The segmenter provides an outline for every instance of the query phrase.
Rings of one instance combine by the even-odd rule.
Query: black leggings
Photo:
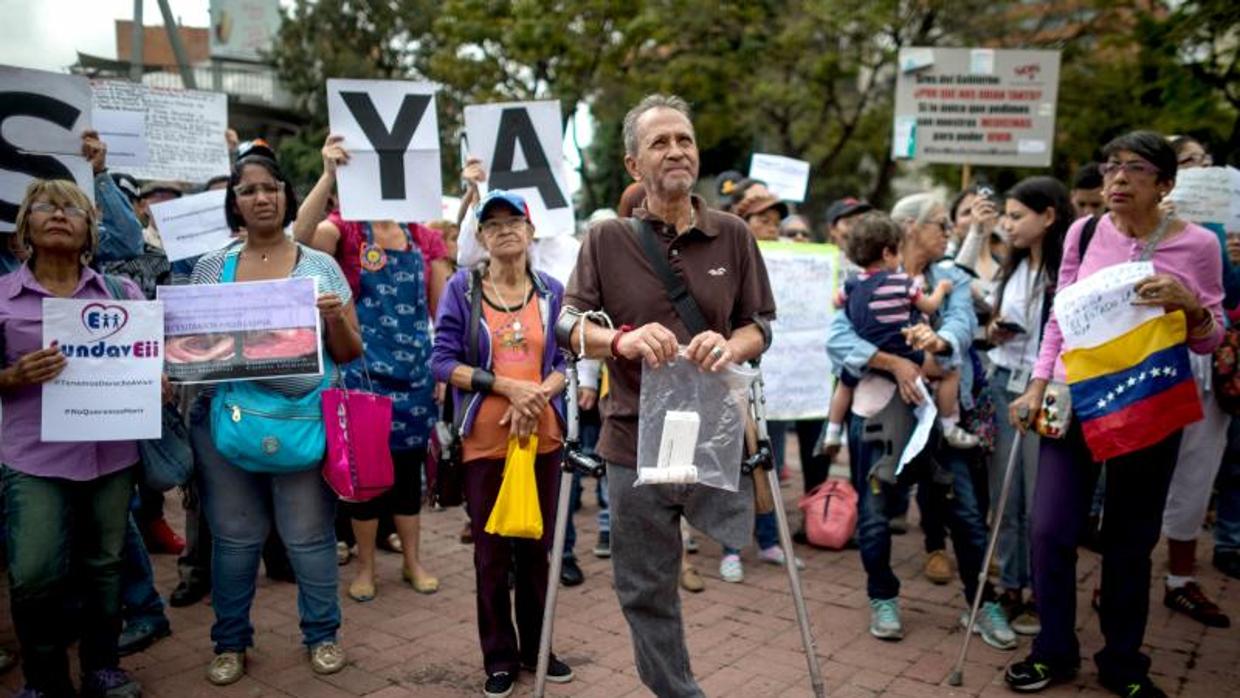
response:
[[[422,497],[422,469],[426,456],[426,449],[392,451],[395,478],[393,487],[378,497],[361,503],[342,503],[350,518],[363,521],[369,521],[392,515],[399,516],[414,516],[420,513]]]

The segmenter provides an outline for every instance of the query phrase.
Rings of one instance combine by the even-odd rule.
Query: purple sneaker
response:
[[[130,677],[128,673],[118,667],[93,671],[83,675],[82,680],[81,694],[82,698],[139,698],[142,693],[140,685]]]

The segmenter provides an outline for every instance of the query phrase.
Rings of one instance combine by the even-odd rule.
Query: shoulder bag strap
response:
[[[648,222],[635,218],[629,218],[628,223],[638,237],[651,267],[662,280],[668,298],[692,337],[710,329],[697,303],[690,293],[682,277],[675,272],[666,259],[666,254],[660,249],[653,230]]]
[[[481,272],[477,267],[470,271],[469,295],[470,299],[470,315],[467,329],[466,364],[470,366],[477,366],[479,359],[477,342],[482,313],[482,281]],[[448,390],[444,405],[445,421],[452,423],[454,432],[459,434],[462,427],[469,402],[473,394],[471,391],[462,391],[462,397],[461,404],[457,405],[451,401],[451,390]]]

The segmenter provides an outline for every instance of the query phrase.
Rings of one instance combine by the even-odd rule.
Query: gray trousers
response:
[[[742,475],[740,489],[735,493],[699,485],[647,485],[635,487],[636,469],[607,464],[608,493],[611,511],[611,543],[614,583],[619,602],[630,629],[639,677],[658,698],[705,698],[693,676],[685,640],[679,593],[679,578],[682,549],[680,518],[685,517],[693,526],[725,546],[741,549],[753,535],[754,511],[752,478]]]

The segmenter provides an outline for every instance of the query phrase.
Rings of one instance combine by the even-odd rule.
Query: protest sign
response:
[[[757,153],[752,155],[749,178],[760,180],[766,183],[768,189],[782,200],[800,203],[805,200],[809,181],[810,163],[804,161],[777,155]]]
[[[279,30],[282,18],[278,0],[210,0],[209,6],[211,23],[210,40],[210,53],[213,58],[254,62],[266,61],[274,39]]]
[[[75,181],[90,200],[94,201],[93,173],[90,165],[82,156],[81,134],[91,126],[91,103],[89,82],[82,77],[0,66],[0,233],[13,232],[18,211],[28,185],[34,179],[65,179]]]
[[[1055,51],[909,47],[900,50],[894,115],[892,157],[926,162],[1023,167],[1048,167],[1051,162],[1061,53]]]
[[[163,322],[162,305],[157,302],[44,298],[43,303],[43,344],[50,347],[54,341],[68,361],[59,377],[42,385],[41,439],[50,442],[109,441],[160,438],[162,425],[161,390]]]
[[[228,124],[227,94],[150,86],[122,81],[91,81],[93,108],[97,114],[103,114],[105,121],[114,124],[119,120],[129,127],[120,147],[127,152],[133,149],[134,125],[141,118],[148,154],[147,163],[129,162],[109,162],[115,169],[140,179],[169,180],[202,183],[215,176],[229,174],[230,166],[225,133]]]
[[[104,109],[95,109],[93,113],[94,128],[107,147],[107,165],[121,172],[128,172],[131,168],[144,167],[149,163],[150,155],[146,131],[145,114],[141,112]]]
[[[832,375],[826,349],[826,339],[834,308],[836,267],[839,257],[836,246],[802,243],[760,242],[759,247],[765,263],[776,303],[777,318],[772,324],[773,343],[763,357],[761,367],[764,379],[768,418],[775,420],[824,419],[829,412]]]
[[[344,137],[342,145],[350,152],[350,162],[336,171],[342,218],[351,221],[392,220],[403,222],[429,221],[440,216],[442,191],[439,155],[439,137],[435,107],[435,86],[429,83],[401,81],[332,79],[327,81],[327,91],[330,132]]]
[[[1175,206],[1176,216],[1200,224],[1219,224],[1229,231],[1240,232],[1240,170],[1230,167],[1182,168],[1177,174],[1175,187],[1167,197]]]
[[[537,237],[574,234],[575,230],[574,213],[569,192],[563,154],[563,124],[558,101],[507,103],[466,106],[464,115],[470,155],[480,158],[487,172],[487,180],[480,187],[513,191],[526,199]]]
[[[185,286],[159,286],[156,297],[164,303],[167,371],[171,380],[187,383],[212,382],[322,374],[322,364],[319,314],[316,306],[317,284],[314,278],[295,278],[285,280]]]
[[[1104,268],[1077,282],[1058,291],[1054,299],[1055,316],[1063,336],[1064,348],[1069,349],[1094,347],[1114,338],[1163,313],[1161,308],[1133,305],[1136,299],[1135,284],[1155,273],[1152,262],[1132,262]]]
[[[151,205],[150,209],[169,261],[173,262],[198,256],[225,247],[232,239],[232,232],[227,223],[224,210],[226,190],[219,189],[182,197]]]

